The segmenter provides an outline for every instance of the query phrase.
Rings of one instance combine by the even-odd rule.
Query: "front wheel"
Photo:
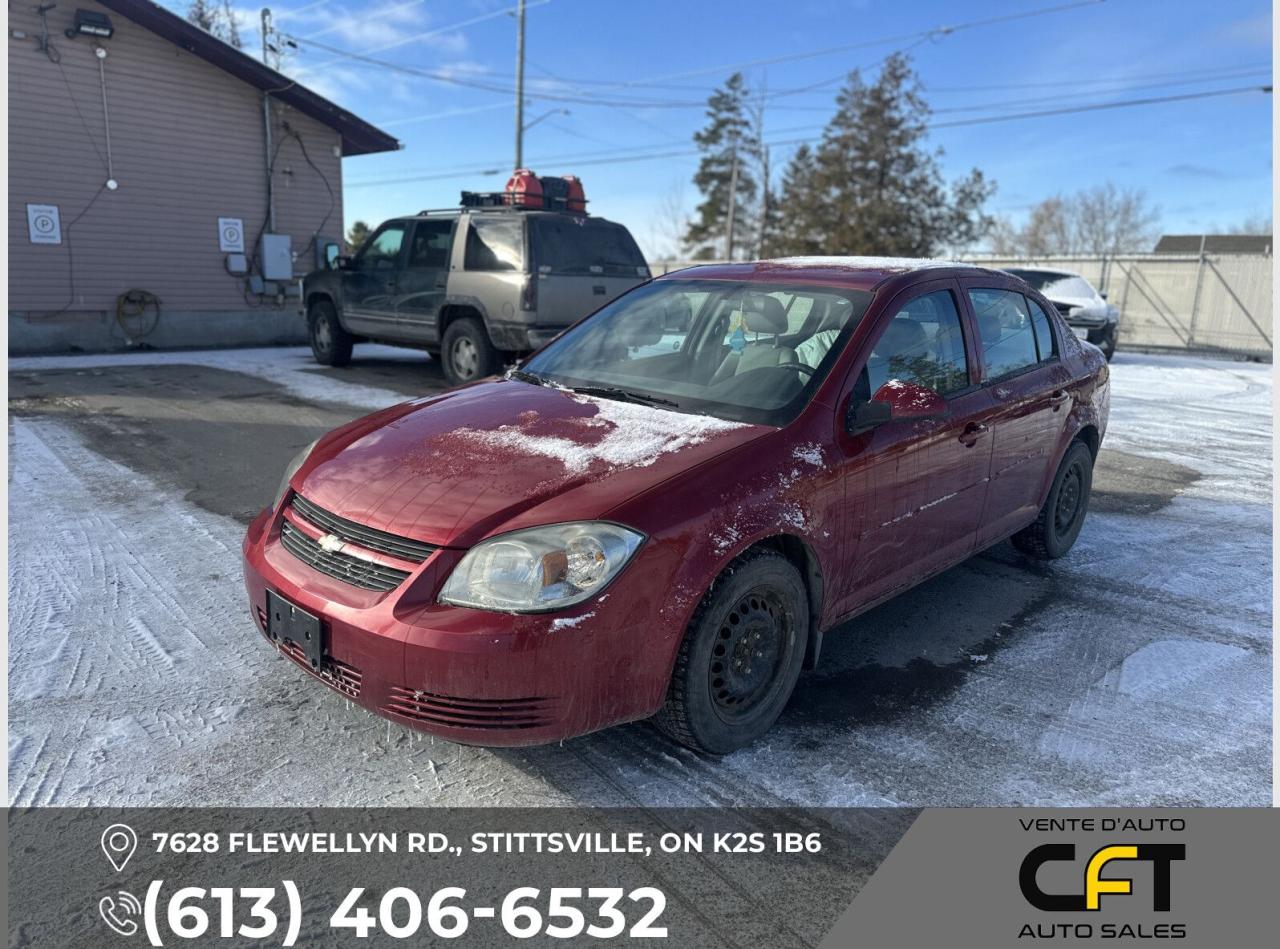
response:
[[[447,380],[453,385],[465,384],[495,373],[501,364],[499,354],[490,341],[483,325],[478,319],[468,317],[456,320],[446,329],[442,342],[442,367]]]
[[[680,646],[665,704],[654,723],[671,738],[695,751],[724,755],[754,742],[771,728],[790,699],[802,667],[809,623],[809,609],[805,586],[797,569],[778,553],[763,550],[745,555],[730,567],[699,606]]]
[[[1035,559],[1047,560],[1061,558],[1072,548],[1080,532],[1086,515],[1092,480],[1093,457],[1089,447],[1077,441],[1072,443],[1060,465],[1046,500],[1035,522],[1012,536],[1011,541],[1018,550]]]
[[[1107,329],[1099,346],[1102,351],[1107,362],[1111,361],[1116,351],[1118,332],[1118,327],[1111,325]]]
[[[321,365],[340,367],[350,363],[354,339],[341,326],[336,310],[332,302],[324,300],[313,303],[308,312],[308,323],[310,342],[314,358]]]

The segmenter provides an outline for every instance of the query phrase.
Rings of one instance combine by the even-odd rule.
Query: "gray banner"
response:
[[[9,944],[13,947],[248,945],[349,946],[420,945],[597,945],[614,940],[691,947],[814,947],[916,817],[918,810],[869,810],[351,809],[48,809],[9,812]],[[666,930],[666,939],[642,935],[645,916],[657,910],[648,927]]]
[[[1277,864],[1280,848],[1280,811],[1205,809],[983,809],[925,810],[821,944],[825,947],[1023,946],[1046,943],[1157,944],[1170,939],[1180,946],[1249,947],[1275,944],[1278,912]]]

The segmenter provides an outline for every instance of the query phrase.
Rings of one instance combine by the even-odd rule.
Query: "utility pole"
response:
[[[735,135],[732,141],[732,153],[726,228],[726,260],[733,260],[737,184],[738,178],[738,153],[737,136]]]
[[[524,131],[523,104],[525,45],[525,22],[526,4],[525,0],[518,0],[517,9],[517,38],[515,100],[515,168],[523,168],[523,135]]]
[[[262,51],[262,60],[264,64],[270,66],[269,56],[270,42],[269,38],[272,31],[272,13],[270,9],[264,7],[261,12],[261,29]]]
[[[762,178],[761,211],[756,254],[757,259],[768,256],[766,247],[768,235],[770,210],[770,148],[764,144],[762,151]]]

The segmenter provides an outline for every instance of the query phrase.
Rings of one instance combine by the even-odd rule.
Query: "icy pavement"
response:
[[[243,525],[164,472],[195,464],[192,481],[217,479],[223,444],[146,444],[163,410],[234,428],[255,400],[327,425],[339,405],[347,417],[403,399],[403,393],[314,368],[305,349],[13,359],[10,383],[41,393],[10,419],[10,803],[150,805],[825,804],[1265,804],[1271,800],[1271,367],[1205,360],[1120,354],[1113,368],[1113,416],[1096,480],[1097,504],[1072,555],[1050,566],[1026,563],[1004,544],[830,634],[819,672],[805,676],[779,726],[759,745],[717,762],[675,748],[642,723],[543,748],[493,751],[434,741],[352,707],[267,649],[246,614],[238,557]],[[227,406],[203,405],[196,385],[187,403],[142,401],[129,384],[162,366],[199,367],[257,380]],[[422,356],[366,347],[356,355],[404,362],[404,374],[418,372]],[[85,371],[107,374],[123,394],[84,394]]]

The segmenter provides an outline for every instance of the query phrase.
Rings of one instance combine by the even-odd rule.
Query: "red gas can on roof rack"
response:
[[[585,206],[586,202],[584,190],[581,180],[575,175],[564,175],[563,180],[567,186],[566,206],[568,210],[572,212],[585,213]]]
[[[505,190],[508,196],[508,202],[511,206],[538,209],[544,207],[543,196],[543,188],[540,178],[530,169],[517,169],[508,181]]]

